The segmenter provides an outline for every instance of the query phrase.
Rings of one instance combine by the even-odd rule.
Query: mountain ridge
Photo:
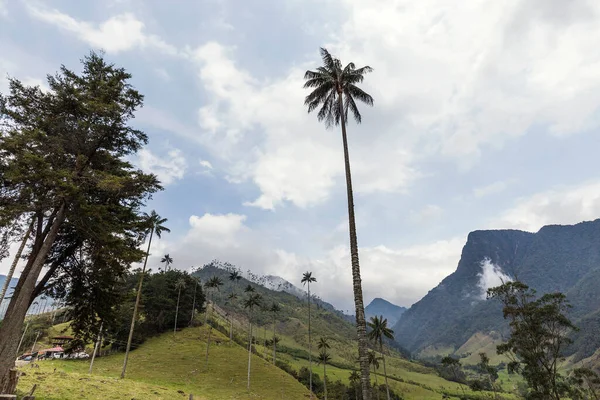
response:
[[[582,222],[574,225],[547,225],[535,233],[516,230],[480,230],[469,233],[456,270],[406,311],[394,328],[397,341],[414,353],[418,353],[431,346],[458,348],[477,332],[507,332],[507,323],[503,320],[500,303],[484,300],[486,288],[501,284],[502,277],[517,278],[540,293],[561,291],[574,306],[570,315],[577,326],[580,321],[584,329],[572,336],[579,346],[571,346],[570,352],[580,358],[591,355],[600,345],[600,341],[592,333],[592,328],[600,323],[600,297],[594,289],[600,282],[600,220]]]

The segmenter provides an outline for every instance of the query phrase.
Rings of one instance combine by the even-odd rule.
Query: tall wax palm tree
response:
[[[126,369],[136,321],[141,296],[143,280],[145,273],[153,236],[154,233],[160,239],[163,232],[171,232],[164,224],[167,220],[166,218],[162,218],[153,210],[150,215],[145,214],[145,222],[148,226],[149,240],[145,258],[141,274],[139,280],[137,293],[132,318],[124,360],[124,362],[121,374],[121,379],[125,378]]]
[[[318,362],[323,365],[324,373],[323,384],[324,382],[324,400],[327,400],[327,384],[326,365],[331,361],[331,357],[326,349],[322,349],[319,353],[318,358]]]
[[[244,292],[247,293],[253,293],[255,292],[255,288],[251,285],[249,284],[244,288]]]
[[[356,370],[353,370],[349,377],[349,380],[352,386],[354,387],[355,391],[355,398],[358,400],[359,398],[358,384],[360,381],[360,376]]]
[[[320,351],[319,356],[319,363],[322,363],[324,368],[324,392],[325,400],[327,399],[326,373],[326,365],[331,359],[327,351],[331,348],[326,337],[320,337],[319,341],[317,346]]]
[[[273,346],[273,365],[275,365],[276,361],[276,347],[277,343],[276,338],[276,318],[277,314],[281,311],[279,304],[275,303],[274,302],[269,310],[273,315],[273,342],[272,340]]]
[[[233,315],[234,314],[230,313],[230,333],[229,331],[230,337],[230,342],[234,341],[233,340]],[[230,295],[229,293],[228,299],[232,305],[238,299],[238,295],[234,292],[233,291]]]
[[[248,362],[247,389],[250,390],[250,382],[251,360],[252,338],[252,313],[254,308],[261,305],[262,296],[260,294],[254,293],[254,289],[249,285],[247,286],[253,290],[247,291],[249,295],[248,296],[244,303],[244,308],[249,309],[249,317],[248,315],[249,323],[249,329],[248,352]]]
[[[368,334],[368,337],[379,345],[379,349],[382,356],[383,365],[385,382],[386,388],[387,400],[390,400],[389,386],[388,384],[386,366],[383,344],[383,339],[385,338],[394,339],[393,330],[387,327],[387,319],[383,318],[383,316],[375,316],[371,318],[369,323],[368,321],[368,325],[371,330]]]
[[[177,326],[178,312],[180,300],[181,290],[185,288],[186,284],[185,279],[181,278],[177,280],[176,285],[175,285],[178,290],[178,296],[177,301],[175,318],[174,329],[174,334],[175,336]]]
[[[309,353],[309,384],[310,398],[312,399],[313,394],[312,387],[312,370],[311,335],[311,312],[310,301],[311,297],[310,288],[310,283],[316,282],[316,278],[312,276],[312,272],[307,271],[303,275],[301,282],[303,285],[307,285],[308,289],[307,295],[308,303],[308,331]]]
[[[213,301],[212,298],[215,290],[219,291],[221,286],[224,284],[220,277],[214,276],[208,280],[205,286],[207,287],[207,291],[209,291],[211,300],[210,301],[212,305]],[[206,367],[208,370],[209,349],[212,330],[212,325],[208,324],[208,334],[206,352]],[[211,309],[214,309],[214,306],[211,305]],[[208,312],[208,303],[207,305],[207,314]],[[206,323],[208,321],[205,321],[205,325]]]
[[[341,126],[345,164],[349,222],[350,246],[358,343],[359,359],[361,371],[361,383],[364,400],[370,400],[369,384],[370,385],[367,335],[361,281],[356,228],[355,223],[354,205],[346,125],[349,110],[356,122],[360,123],[362,118],[357,106],[356,99],[372,107],[374,99],[356,85],[364,80],[364,75],[372,71],[372,67],[366,66],[357,69],[352,62],[343,67],[341,61],[335,58],[325,49],[321,47],[320,51],[323,64],[314,71],[306,71],[304,88],[314,89],[305,99],[305,104],[308,108],[309,113],[320,107],[317,115],[318,121],[325,121],[326,127],[337,125]]]
[[[376,353],[372,351],[371,350],[368,354],[369,365],[373,366],[373,373],[375,376],[375,390],[377,395],[377,399],[379,400],[379,388],[376,369],[377,370],[379,367],[379,357],[377,357]]]
[[[161,259],[161,263],[164,263],[165,265],[165,271],[167,271],[170,269],[170,265],[173,263],[173,259],[171,258],[169,254],[165,254],[163,258]]]
[[[193,277],[191,278],[195,281],[194,286],[193,305],[192,309],[192,313],[189,326],[190,324],[190,327],[193,323],[196,311],[196,298],[198,285],[201,283],[199,278],[191,276]]]

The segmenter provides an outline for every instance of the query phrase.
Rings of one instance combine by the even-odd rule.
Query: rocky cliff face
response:
[[[411,307],[394,327],[396,341],[415,353],[431,345],[458,348],[476,332],[505,331],[506,327],[499,304],[485,300],[485,291],[490,287],[499,285],[503,280],[517,278],[541,293],[559,291],[566,293],[573,306],[572,317],[576,323],[585,317],[593,321],[584,321],[586,326],[593,326],[596,320],[590,314],[600,310],[600,296],[597,289],[600,282],[600,220],[568,226],[547,225],[535,233],[512,230],[475,231],[469,234],[456,271],[445,279],[422,299]],[[600,339],[594,341],[589,336],[585,341],[589,348],[600,346]]]

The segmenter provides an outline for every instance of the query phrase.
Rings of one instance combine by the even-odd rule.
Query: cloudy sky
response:
[[[101,2],[0,0],[0,91],[5,91],[7,74],[30,84],[44,84],[45,74],[55,72],[61,64],[78,70],[80,58],[93,49],[104,49],[106,58],[133,73],[133,83],[145,96],[145,104],[133,123],[148,133],[151,143],[135,159],[140,168],[157,174],[166,188],[148,205],[167,218],[172,231],[153,247],[151,265],[156,270],[159,256],[169,252],[178,268],[187,269],[217,258],[260,273],[279,275],[298,285],[302,271],[311,270],[317,278],[315,292],[345,311],[352,308],[343,159],[339,129],[327,129],[304,109],[303,72],[320,64],[318,49],[323,45],[344,61],[374,67],[363,86],[376,99],[374,108],[363,108],[363,125],[350,124],[349,132],[362,272],[366,301],[378,296],[408,307],[455,269],[468,231],[479,229],[517,228],[533,231],[548,223],[573,223],[600,217],[600,2],[593,0],[507,0],[503,1],[385,0],[374,2],[355,0],[224,0],[176,1],[108,0]]]

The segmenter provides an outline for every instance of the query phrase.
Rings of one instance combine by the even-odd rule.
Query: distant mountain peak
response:
[[[374,316],[382,316],[388,320],[388,326],[392,326],[399,320],[402,315],[407,309],[404,307],[398,306],[382,298],[377,297],[373,299],[365,309],[366,318],[370,318]]]

